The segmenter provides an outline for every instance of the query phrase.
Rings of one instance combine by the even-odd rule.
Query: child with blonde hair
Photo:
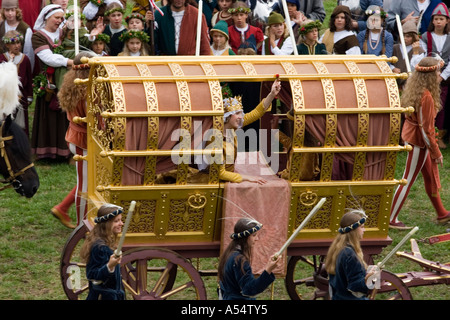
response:
[[[332,243],[328,251],[325,261],[325,267],[329,277],[329,282],[331,299],[336,300],[366,300],[369,289],[366,284],[367,279],[371,275],[366,272],[367,265],[363,258],[363,253],[360,243],[364,233],[364,224],[366,221],[365,213],[361,210],[352,209],[345,213],[341,219],[338,234]]]
[[[143,31],[129,30],[120,35],[120,39],[124,44],[123,51],[118,56],[143,56],[148,55],[148,51],[146,45],[149,40],[149,36]]]

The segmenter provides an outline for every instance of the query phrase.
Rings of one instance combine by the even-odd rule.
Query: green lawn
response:
[[[47,299],[51,300],[66,299],[60,280],[59,265],[62,249],[71,232],[50,215],[50,209],[62,200],[76,183],[75,167],[71,164],[48,161],[36,161],[36,168],[40,177],[41,186],[36,195],[31,199],[22,198],[11,189],[0,191],[0,300],[34,300]],[[417,225],[420,229],[414,238],[419,239],[433,235],[449,232],[450,226],[439,226],[434,223],[435,214],[430,202],[425,193],[422,178],[419,177],[410,194],[400,215],[400,219],[409,225]],[[432,300],[450,300],[449,286],[439,285],[411,289],[415,299]],[[443,263],[449,262],[450,242],[431,245],[421,244],[420,247],[425,258]],[[440,168],[442,187],[442,198],[446,207],[450,209],[450,161],[444,160],[444,168]],[[387,264],[386,269],[393,272],[421,271],[420,267],[404,259],[393,257]],[[390,230],[389,235],[393,240],[393,244],[385,249],[380,257],[375,258],[377,262],[399,242],[407,232],[404,231]],[[283,279],[276,279],[273,292],[274,299],[289,299],[285,289]],[[204,279],[209,299],[216,299],[216,278],[210,277]],[[399,153],[396,177],[401,179],[406,153]],[[203,269],[215,268],[218,259],[201,259],[200,264]],[[335,1],[327,0],[325,4],[328,12],[334,7]],[[272,293],[268,289],[258,299],[270,299]],[[444,159],[450,159],[450,147],[443,151]],[[75,222],[75,210],[73,206],[69,212]],[[409,250],[408,244],[401,249]]]

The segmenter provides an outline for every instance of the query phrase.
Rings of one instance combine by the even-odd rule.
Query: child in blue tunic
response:
[[[232,240],[220,258],[218,270],[218,274],[220,282],[220,290],[224,300],[254,300],[256,295],[262,292],[275,280],[275,276],[272,272],[281,258],[272,256],[269,260],[264,271],[258,278],[254,277],[250,263],[251,250],[256,241],[258,240],[256,232],[263,226],[256,221],[246,218],[241,218],[235,225],[234,232],[231,236]]]
[[[385,24],[386,12],[383,11],[383,9],[377,6],[370,6],[365,12],[368,17],[367,22],[367,29],[364,30],[358,33],[357,38],[358,39],[361,51],[364,54],[373,54],[378,56],[382,55],[386,55],[387,57],[391,57],[393,52],[394,40],[392,34],[384,29],[383,27]]]
[[[360,244],[364,231],[364,223],[366,219],[364,212],[361,210],[351,210],[342,217],[340,224],[339,233],[331,245],[328,251],[325,262],[326,270],[329,276],[330,295],[333,300],[366,300],[369,289],[366,284],[367,280],[372,274],[366,272],[366,264],[363,259],[363,253]]]
[[[118,235],[122,230],[123,223],[121,215],[123,208],[110,204],[106,204],[99,208],[97,215],[95,219],[96,224],[93,229],[87,236],[80,253],[82,260],[87,262],[86,267],[86,275],[89,282],[89,293],[86,300],[123,300],[125,298],[120,270],[121,255],[117,257],[113,251],[117,245]]]

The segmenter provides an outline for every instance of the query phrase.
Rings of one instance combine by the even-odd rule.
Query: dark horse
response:
[[[31,151],[28,137],[23,130],[16,123],[11,120],[11,116],[7,116],[5,120],[0,122],[0,174],[5,178],[0,180],[5,186],[0,186],[0,191],[12,185],[16,192],[25,197],[30,198],[36,193],[39,187],[39,178],[37,173],[31,160]]]

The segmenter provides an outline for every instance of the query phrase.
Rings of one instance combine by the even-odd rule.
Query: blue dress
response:
[[[369,290],[366,284],[365,275],[366,277],[366,270],[359,260],[353,248],[349,245],[339,253],[336,263],[335,275],[329,274],[329,282],[332,292],[332,300],[368,300],[366,296]],[[362,294],[360,297],[355,296],[353,293]]]
[[[242,271],[242,265],[241,260],[236,261],[236,257],[243,254],[238,251],[234,251],[229,256],[224,268],[224,279],[220,283],[221,288],[224,300],[255,300],[255,296],[263,291],[275,280],[275,276],[273,273],[269,274],[264,270],[262,274],[257,278],[254,277],[250,264],[246,261],[243,266],[244,274]]]
[[[122,280],[120,272],[120,265],[116,265],[113,274],[108,269],[107,264],[114,251],[106,245],[103,241],[99,240],[92,245],[89,261],[86,266],[86,275],[89,282],[89,293],[86,300],[124,300],[125,296],[122,284]]]
[[[388,58],[393,56],[392,55],[393,51],[394,41],[393,37],[391,33],[383,29],[382,31],[384,34],[385,49],[385,53],[384,53]],[[367,50],[366,54],[373,54],[378,56],[381,55],[382,46],[382,42],[381,40],[382,36],[380,32],[378,43],[373,43],[373,45],[377,45],[373,48],[371,47],[370,42],[371,40],[369,35],[367,46]],[[357,38],[360,46],[361,52],[363,54],[364,54],[363,47],[365,39],[366,33],[371,31],[367,29],[362,31],[357,34]]]

